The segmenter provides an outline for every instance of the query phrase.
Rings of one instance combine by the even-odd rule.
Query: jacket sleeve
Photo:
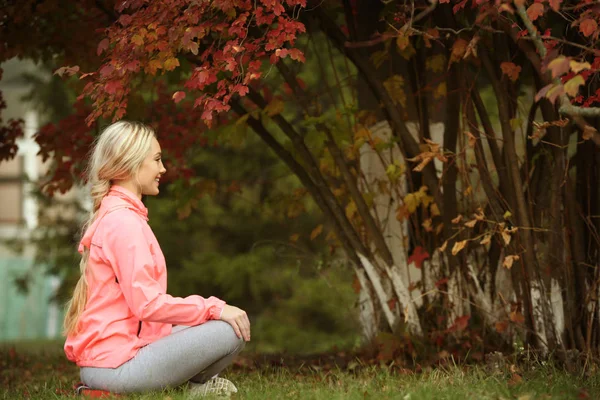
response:
[[[184,298],[171,296],[165,293],[161,285],[154,277],[155,261],[150,249],[150,245],[144,234],[143,227],[144,221],[128,210],[111,213],[105,217],[106,221],[102,244],[103,252],[113,268],[127,303],[133,314],[142,321],[159,322],[192,326],[198,325],[211,319],[219,319],[224,306],[225,302],[215,297],[204,298],[197,295],[192,295]]]

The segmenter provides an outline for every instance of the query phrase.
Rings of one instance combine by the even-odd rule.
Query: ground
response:
[[[444,366],[428,367],[420,369],[400,368],[394,365],[369,365],[357,358],[340,366],[330,356],[319,358],[313,357],[304,361],[296,357],[279,356],[273,357],[246,355],[223,375],[236,383],[240,392],[233,398],[248,399],[394,399],[408,400],[429,399],[508,399],[523,400],[546,399],[600,399],[600,379],[597,374],[584,371],[576,374],[569,374],[556,366],[541,362],[533,362],[518,366],[509,364],[500,368],[492,368],[488,365],[461,365],[450,362]],[[0,399],[58,399],[74,397],[73,386],[78,380],[78,369],[64,358],[59,343],[21,343],[0,345],[0,377],[3,390]],[[186,400],[186,391],[180,388],[157,393],[120,397],[127,399],[162,400]]]

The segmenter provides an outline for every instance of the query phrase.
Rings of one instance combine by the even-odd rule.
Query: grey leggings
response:
[[[171,334],[145,346],[139,350],[135,357],[116,368],[106,368],[84,367],[80,368],[80,375],[83,383],[93,389],[107,390],[116,393],[142,392],[178,386],[188,381],[203,383],[223,370],[231,363],[236,355],[243,349],[245,342],[237,337],[229,324],[223,321],[213,320],[200,325],[191,327],[183,326],[174,327]]]

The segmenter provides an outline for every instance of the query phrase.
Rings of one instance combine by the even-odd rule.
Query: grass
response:
[[[553,366],[538,364],[524,371],[514,367],[510,370],[490,372],[484,366],[455,366],[426,368],[424,372],[416,373],[406,369],[369,366],[356,362],[351,364],[351,370],[341,370],[333,365],[305,365],[284,368],[246,363],[246,367],[238,366],[224,375],[236,383],[240,392],[233,398],[246,399],[389,399],[413,400],[422,399],[495,399],[533,400],[538,399],[600,399],[600,379],[594,375],[587,377],[571,375]],[[65,360],[57,343],[26,343],[0,347],[0,375],[3,391],[0,399],[65,399],[73,396],[72,387],[78,380],[78,368]],[[158,393],[123,396],[124,399],[155,400],[186,400],[186,390],[174,389]]]

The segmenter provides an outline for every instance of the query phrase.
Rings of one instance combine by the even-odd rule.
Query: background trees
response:
[[[292,171],[305,189],[296,192],[298,199],[306,197],[323,213],[327,223],[316,225],[309,236],[325,240],[332,252],[350,260],[359,290],[363,333],[369,337],[384,329],[430,348],[455,343],[483,348],[494,343],[512,343],[516,337],[543,351],[554,348],[597,352],[600,338],[598,327],[599,200],[598,67],[598,4],[591,1],[449,1],[375,2],[366,0],[317,2],[264,0],[195,2],[176,0],[157,2],[135,1],[73,5],[72,13],[81,13],[74,25],[87,21],[103,33],[84,35],[86,54],[74,52],[68,39],[51,48],[64,57],[59,74],[77,76],[68,80],[83,93],[77,113],[61,125],[48,126],[37,135],[44,154],[54,157],[55,174],[46,189],[67,189],[78,170],[98,118],[138,118],[156,124],[170,160],[171,179],[194,183],[190,144],[210,141],[213,134],[255,135]],[[1,26],[7,35],[27,25],[44,42],[59,13],[42,12],[51,1],[31,4],[27,12],[46,23],[32,25],[27,18]],[[9,36],[24,55],[44,56],[37,44],[16,35]],[[181,208],[189,211],[208,189],[197,182]],[[292,203],[286,213],[294,217]],[[68,126],[69,136],[59,133]],[[51,37],[61,39],[58,29]]]

